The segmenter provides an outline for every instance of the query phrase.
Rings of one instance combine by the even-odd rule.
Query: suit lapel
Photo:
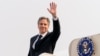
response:
[[[41,48],[43,42],[48,38],[49,32],[48,32],[44,38],[40,40],[41,41],[37,44],[39,45],[35,47],[36,50]]]

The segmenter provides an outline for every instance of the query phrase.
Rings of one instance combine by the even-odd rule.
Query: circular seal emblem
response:
[[[83,38],[79,41],[77,49],[78,53],[79,56],[91,56],[94,51],[94,46],[92,41],[89,37],[85,37]]]

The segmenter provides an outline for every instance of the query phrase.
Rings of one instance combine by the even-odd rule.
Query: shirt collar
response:
[[[46,36],[48,32],[43,33],[45,34],[40,34],[39,32],[39,35],[42,35],[41,39],[42,39]]]

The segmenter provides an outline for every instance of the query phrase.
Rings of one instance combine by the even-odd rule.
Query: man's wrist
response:
[[[58,17],[53,17],[53,20],[58,20]]]

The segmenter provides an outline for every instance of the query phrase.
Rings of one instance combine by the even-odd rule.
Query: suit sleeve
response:
[[[31,56],[31,47],[32,37],[30,40],[30,46],[28,56]]]
[[[59,37],[60,33],[60,28],[59,19],[55,20],[53,20],[53,30],[52,34],[51,41],[55,43]]]

